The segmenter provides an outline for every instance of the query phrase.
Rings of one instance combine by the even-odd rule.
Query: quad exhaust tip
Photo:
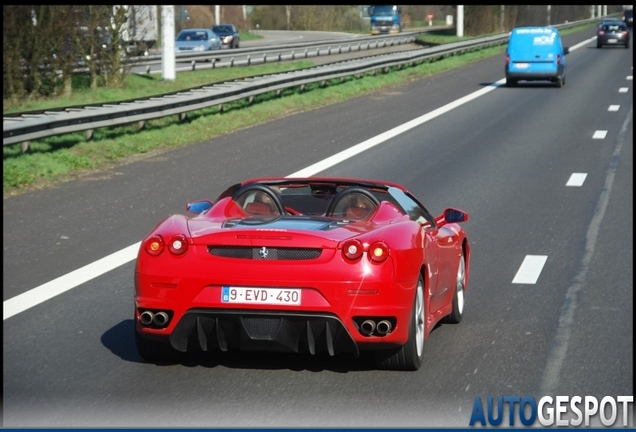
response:
[[[360,332],[364,335],[371,335],[374,331],[376,327],[376,323],[374,321],[370,320],[364,320],[360,326]]]
[[[386,335],[392,331],[392,325],[390,321],[386,320],[382,320],[377,324],[376,329],[377,327],[377,332],[382,335]]]
[[[388,334],[392,332],[393,328],[392,322],[388,319],[382,319],[376,322],[376,320],[372,319],[364,319],[359,326],[359,331],[362,335],[367,336],[375,335],[378,336],[383,336]]]
[[[148,310],[141,312],[139,319],[140,323],[145,326],[153,326],[161,328],[165,327],[168,323],[170,318],[167,312],[162,311],[154,312]]]

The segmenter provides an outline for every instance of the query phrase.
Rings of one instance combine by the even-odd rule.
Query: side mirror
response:
[[[205,211],[209,210],[212,206],[212,202],[205,200],[201,200],[203,201],[197,201],[189,203],[186,206],[186,210],[191,213],[200,214]]]
[[[562,50],[564,51],[564,55],[570,54],[569,53],[569,47],[566,47]]]
[[[446,223],[455,223],[464,222],[468,221],[469,217],[467,213],[458,209],[451,208],[447,208],[444,212],[444,218]]]

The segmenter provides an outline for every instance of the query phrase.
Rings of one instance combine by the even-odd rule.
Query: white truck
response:
[[[129,54],[147,56],[152,48],[156,47],[159,39],[159,9],[157,5],[130,5],[126,6],[115,6],[115,8],[124,7],[127,12],[127,22],[123,29],[122,36],[124,43]]]

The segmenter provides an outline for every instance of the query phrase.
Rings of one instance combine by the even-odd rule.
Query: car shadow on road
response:
[[[247,352],[230,351],[225,353],[216,350],[209,352],[198,351],[185,354],[176,362],[147,363],[150,365],[160,366],[180,364],[186,367],[202,367],[213,368],[219,366],[235,369],[254,369],[273,370],[286,369],[294,371],[308,371],[319,372],[327,370],[332,372],[343,373],[373,370],[377,369],[373,361],[373,357],[369,352],[364,352],[357,358],[349,354],[340,354],[332,357],[327,354],[289,353]],[[123,321],[106,331],[101,338],[101,343],[114,354],[126,362],[141,363],[146,363],[138,354],[134,338],[134,321],[130,319]]]

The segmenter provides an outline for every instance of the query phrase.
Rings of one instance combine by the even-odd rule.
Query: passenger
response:
[[[366,217],[374,210],[376,206],[370,199],[363,195],[355,193],[349,195],[344,197],[337,205],[333,215],[334,215],[348,219],[362,219]]]
[[[258,216],[281,215],[271,197],[265,193],[261,192],[256,192],[247,197],[246,201],[243,207],[248,214]]]

